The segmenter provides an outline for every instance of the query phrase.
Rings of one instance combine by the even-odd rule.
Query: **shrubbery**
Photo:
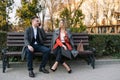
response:
[[[0,52],[2,48],[6,46],[6,32],[0,31]]]
[[[118,34],[94,34],[90,35],[90,46],[97,48],[96,49],[96,54],[95,55],[99,57],[104,56],[112,56],[118,58],[120,58],[120,35]]]
[[[0,55],[1,57],[1,52],[2,48],[6,46],[6,32],[0,31]]]

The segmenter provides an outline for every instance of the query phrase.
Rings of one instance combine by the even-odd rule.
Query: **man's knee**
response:
[[[26,49],[26,58],[32,58],[33,56],[32,52],[27,48]]]
[[[33,53],[27,48],[26,47],[26,51],[27,55],[29,53]]]

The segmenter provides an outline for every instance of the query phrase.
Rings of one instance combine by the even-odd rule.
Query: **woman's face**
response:
[[[62,21],[60,21],[60,28],[63,28],[64,26],[64,22]]]

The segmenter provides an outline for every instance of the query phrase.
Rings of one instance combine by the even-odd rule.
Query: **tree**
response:
[[[15,2],[12,0],[1,0],[0,3],[0,30],[7,31],[9,30],[10,23],[9,22],[9,17],[10,19],[9,14],[12,10],[12,4]]]
[[[72,10],[72,6],[69,5],[73,5],[71,4],[76,2],[69,2],[69,0],[68,1],[68,7],[67,5],[61,13],[60,12],[60,17],[66,19],[67,23],[67,26],[72,29],[72,30],[76,28],[77,31],[80,32],[85,30],[86,28],[86,26],[84,25],[82,20],[84,19],[84,14],[83,14],[81,9],[80,8],[81,4],[85,1],[83,0],[81,1],[76,3],[75,5],[74,3],[74,7]],[[74,1],[75,0],[73,0],[73,1]]]
[[[90,6],[88,7],[83,8],[87,11],[86,12],[90,14],[90,17],[89,19],[88,20],[88,21],[92,21],[92,23],[90,22],[87,22],[92,24],[90,24],[88,25],[91,26],[92,28],[92,26],[107,25],[111,24],[112,20],[114,17],[114,13],[117,11],[119,11],[118,7],[119,9],[119,6],[120,2],[119,4],[120,1],[118,0],[88,0],[85,6]],[[87,16],[88,18],[89,16]]]
[[[112,21],[113,23],[112,18],[116,18],[115,17],[114,15],[115,11],[119,11],[120,10],[115,10],[117,6],[118,8],[119,6],[120,1],[118,0],[109,0],[105,1],[103,0],[104,5],[102,6],[103,10],[103,14],[106,19],[107,19],[107,25],[112,25]],[[117,4],[116,5],[116,3],[117,3]]]
[[[16,14],[20,20],[21,22],[22,20],[22,27],[25,28],[26,28],[26,27],[31,25],[31,20],[30,19],[31,17],[36,15],[39,16],[39,11],[40,13],[42,9],[40,5],[39,6],[39,1],[41,0],[29,0],[31,1],[25,0],[23,0],[21,1],[22,7],[19,7],[19,9],[17,9],[17,13]]]
[[[48,0],[50,1],[46,0],[45,0],[46,2],[46,8],[48,8],[49,12],[50,18],[52,29],[53,31],[54,27],[55,22],[54,22],[56,18],[59,14],[62,9],[63,5],[62,7],[62,0]]]

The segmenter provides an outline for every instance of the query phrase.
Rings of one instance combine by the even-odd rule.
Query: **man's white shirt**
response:
[[[33,25],[34,37],[36,39],[37,33],[37,27],[34,27]],[[36,40],[35,42],[34,44],[37,44]]]

